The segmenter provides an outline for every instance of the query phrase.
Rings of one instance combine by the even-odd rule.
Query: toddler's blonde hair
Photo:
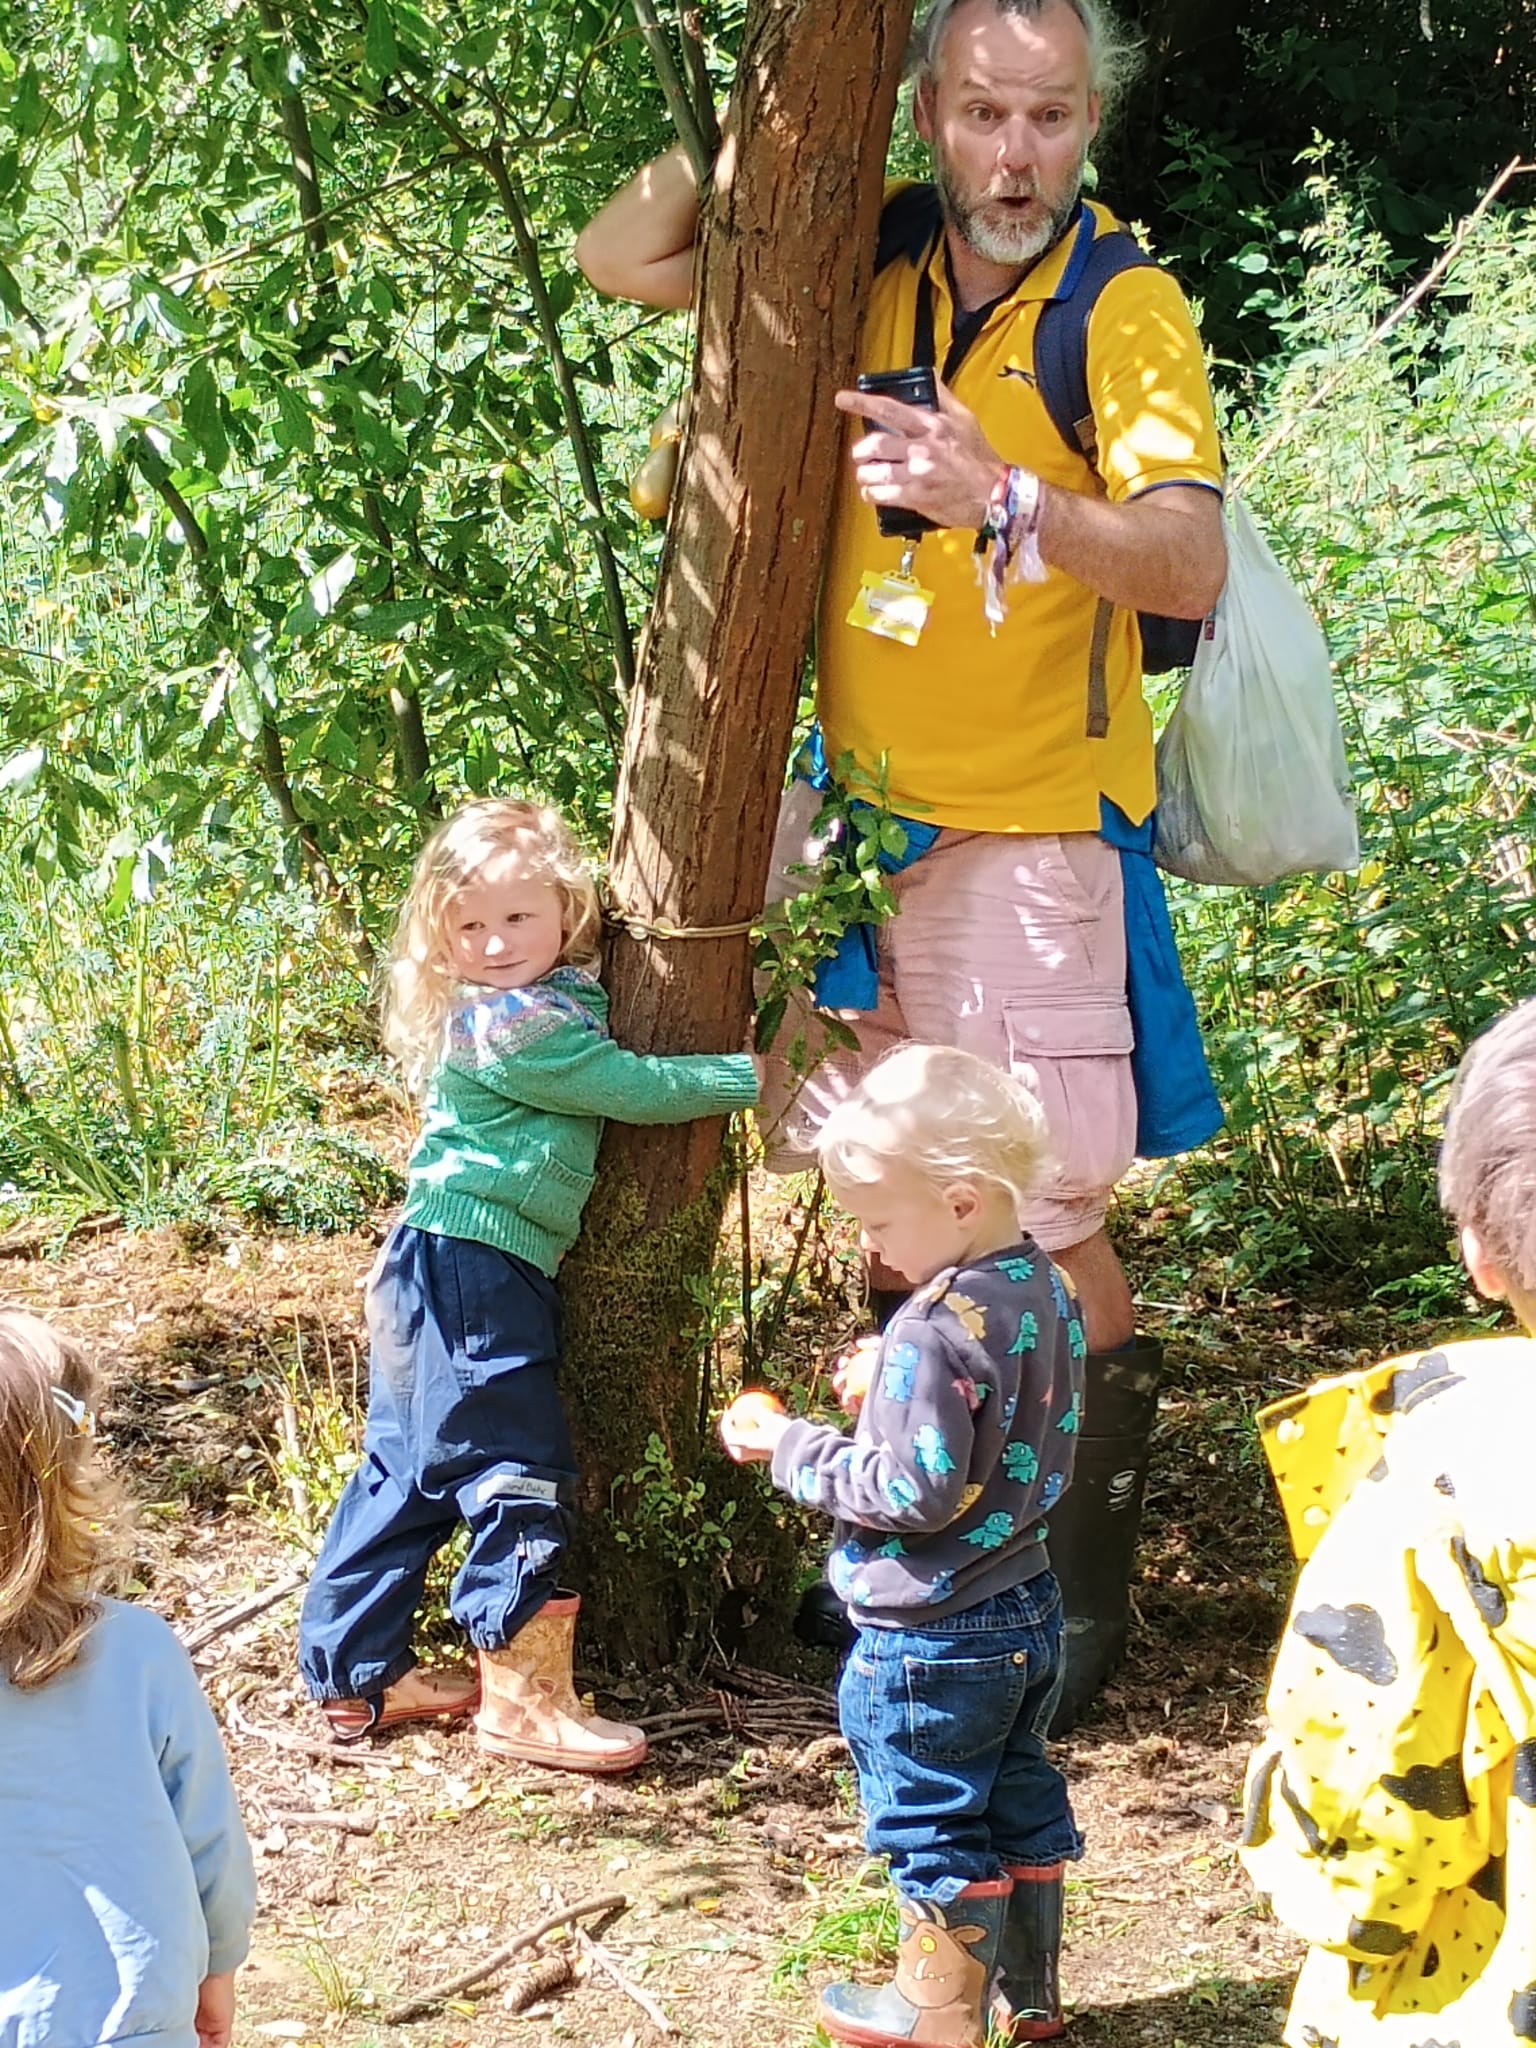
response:
[[[30,1314],[0,1311],[0,1671],[19,1689],[39,1686],[72,1664],[97,1614],[96,1595],[115,1580],[123,1549],[117,1492],[99,1466],[88,1428],[66,1413],[54,1390],[89,1410],[95,1395],[94,1373],[82,1348]]]
[[[1037,1098],[1022,1081],[975,1055],[947,1046],[908,1044],[893,1048],[870,1069],[854,1092],[832,1109],[815,1138],[816,1152],[832,1190],[876,1183],[897,1167],[906,1167],[938,1189],[963,1181],[979,1181],[1006,1189],[1018,1206],[1039,1182],[1048,1154],[1045,1117]]]
[[[382,1008],[382,1037],[387,1052],[397,1061],[413,1094],[421,1095],[440,1056],[443,1032],[457,978],[445,929],[454,896],[493,863],[514,856],[526,878],[548,882],[559,894],[562,916],[562,963],[587,968],[596,964],[601,911],[595,880],[574,834],[555,809],[522,799],[485,799],[466,804],[434,831],[419,853],[393,941]]]

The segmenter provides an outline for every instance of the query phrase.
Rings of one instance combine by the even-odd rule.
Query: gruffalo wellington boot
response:
[[[648,1744],[642,1729],[607,1720],[589,1711],[573,1690],[572,1659],[580,1596],[556,1592],[504,1649],[480,1652],[481,1704],[475,1720],[479,1748],[500,1756],[553,1768],[605,1775],[628,1772],[644,1762]]]
[[[1013,1883],[997,1954],[997,1976],[992,2008],[993,2033],[996,2041],[1017,2044],[1056,2040],[1065,2033],[1059,1990],[1059,1959],[1063,1926],[1064,1866],[1058,1863],[1048,1866],[1004,1866]]]
[[[993,1982],[1003,1919],[1014,1884],[1006,1877],[971,1884],[946,1908],[901,1897],[899,1903],[901,1930],[894,1981],[875,1989],[841,1982],[822,1992],[817,2019],[831,2038],[866,2048],[906,2048],[906,2044],[937,2044],[937,2048],[982,2048],[987,2038]]]

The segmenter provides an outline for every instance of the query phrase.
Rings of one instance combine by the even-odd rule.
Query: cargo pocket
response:
[[[569,1167],[551,1151],[547,1153],[519,1198],[518,1208],[528,1221],[561,1237],[574,1238],[578,1230],[583,1209],[595,1183],[595,1175],[581,1172]]]
[[[1136,1101],[1129,1063],[1135,1037],[1126,1001],[1088,992],[1065,1000],[1036,996],[1003,1004],[1010,1070],[1034,1090],[1045,1111],[1052,1157],[1058,1170],[1051,1193],[1077,1193],[1113,1187],[1130,1165],[1135,1149]]]

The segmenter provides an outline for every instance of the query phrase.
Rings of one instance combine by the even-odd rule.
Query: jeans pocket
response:
[[[1030,1658],[1024,1649],[999,1655],[927,1661],[908,1655],[903,1658],[908,1736],[913,1759],[940,1765],[963,1765],[1002,1743],[1021,1711],[1030,1678]]]

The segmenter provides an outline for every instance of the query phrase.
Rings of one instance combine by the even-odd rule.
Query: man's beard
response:
[[[1018,198],[1039,199],[1041,195],[1034,179],[997,181],[979,197],[968,201],[960,195],[941,150],[933,147],[933,175],[945,224],[955,230],[977,256],[994,265],[1021,268],[1030,265],[1052,248],[1070,222],[1078,206],[1086,157],[1086,147],[1060,201],[1045,213],[1016,219],[987,217],[987,209],[998,199]]]

